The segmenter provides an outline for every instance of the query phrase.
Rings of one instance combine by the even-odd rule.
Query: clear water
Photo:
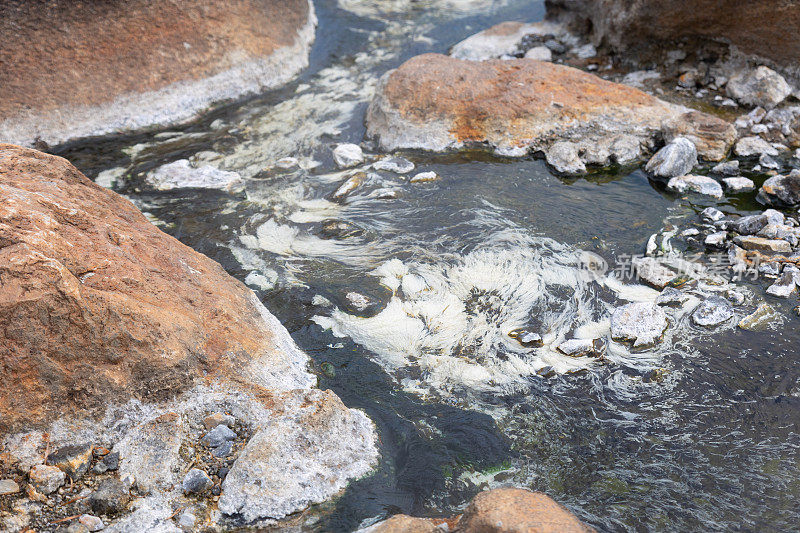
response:
[[[93,177],[117,174],[114,189],[130,198],[168,233],[221,263],[235,277],[257,283],[257,293],[313,359],[321,387],[332,389],[350,406],[364,409],[375,422],[381,439],[382,462],[371,476],[353,482],[340,499],[320,507],[319,531],[348,531],[395,512],[432,516],[453,514],[481,489],[512,483],[547,492],[600,531],[729,530],[760,531],[795,530],[800,513],[798,320],[788,312],[792,302],[771,302],[788,316],[782,326],[757,334],[727,326],[711,331],[697,329],[679,314],[660,348],[637,353],[613,346],[606,363],[560,356],[552,349],[561,339],[602,331],[611,308],[627,301],[654,297],[650,290],[586,277],[580,265],[588,251],[615,265],[627,254],[641,253],[649,236],[666,225],[690,218],[707,205],[669,195],[635,169],[618,169],[577,180],[552,176],[542,161],[502,159],[479,152],[448,155],[406,153],[420,171],[434,170],[442,179],[416,185],[389,173],[371,178],[343,202],[329,200],[345,177],[335,171],[330,152],[334,143],[362,141],[364,109],[379,76],[409,57],[427,51],[443,52],[466,36],[503,20],[538,20],[544,15],[541,3],[520,1],[368,2],[323,0],[316,3],[320,24],[308,71],[282,90],[221,107],[184,128],[85,141],[54,149]],[[156,166],[187,156],[248,177],[246,196],[191,190],[157,193],[144,186],[143,175]],[[507,336],[508,331],[525,325],[544,332],[546,346],[525,350]],[[285,155],[320,163],[314,169],[282,173],[268,170],[272,163]],[[723,202],[722,210],[744,213],[757,209],[751,194]],[[359,312],[347,301],[350,291],[367,296],[373,304]],[[760,287],[739,287],[752,304],[764,294]],[[654,367],[669,371],[661,383],[647,379]],[[348,223],[346,233],[331,231],[331,221]],[[539,375],[546,365],[556,370],[546,378]]]

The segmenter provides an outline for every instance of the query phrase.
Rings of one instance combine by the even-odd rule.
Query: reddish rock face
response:
[[[108,0],[77,3],[66,0],[13,0],[0,3],[0,63],[3,73],[0,89],[0,139],[26,142],[38,133],[46,142],[59,142],[74,136],[167,122],[171,117],[181,121],[211,102],[281,83],[307,64],[308,45],[313,38],[314,17],[308,0],[180,0]],[[94,118],[97,108],[115,103],[115,109],[126,116],[102,116],[106,124]],[[185,83],[176,94],[159,94],[137,99],[134,95],[159,91],[176,83]],[[192,83],[230,71],[214,88]],[[42,124],[28,123],[38,118]]]
[[[589,142],[614,135],[633,135],[646,143],[661,127],[663,121],[680,115],[685,109],[659,100],[637,89],[607,81],[574,68],[528,59],[507,60],[467,61],[436,54],[424,54],[411,59],[386,76],[369,109],[367,119],[368,134],[376,136],[385,149],[414,148],[437,150],[460,147],[468,143],[486,143],[502,152],[524,149],[543,149],[559,140],[576,140]]]
[[[126,199],[91,182],[64,159],[11,145],[0,144],[0,413],[0,432],[42,425],[62,415],[101,411],[111,403],[130,399],[159,400],[173,396],[197,383],[218,378],[278,390],[309,387],[314,382],[304,369],[306,358],[291,342],[285,331],[245,286],[225,273],[221,266],[157,229]]]
[[[605,44],[617,51],[633,52],[646,58],[663,51],[663,42],[689,38],[712,39],[731,43],[744,53],[758,55],[795,74],[799,73],[797,59],[800,55],[800,2],[793,0],[777,2],[769,0],[753,0],[746,2],[738,0],[698,0],[690,2],[673,0],[547,0],[548,16],[572,22],[573,29],[590,32],[596,44]]]

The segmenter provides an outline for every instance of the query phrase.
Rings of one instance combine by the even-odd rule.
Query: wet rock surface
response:
[[[654,345],[659,342],[668,325],[667,316],[659,306],[648,303],[631,303],[616,309],[611,318],[611,336],[616,340],[631,342],[635,348],[643,348]]]

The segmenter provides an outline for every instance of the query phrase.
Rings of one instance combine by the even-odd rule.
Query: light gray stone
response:
[[[775,156],[779,155],[778,150],[766,141],[760,137],[754,136],[744,137],[737,142],[734,148],[734,152],[737,156],[746,157],[760,156],[765,154],[769,156]]]
[[[704,243],[708,246],[716,247],[720,248],[724,245],[727,238],[727,232],[721,231],[710,234],[705,238]]]
[[[688,296],[677,288],[671,287],[666,287],[655,300],[656,305],[674,307],[680,307],[688,300]]]
[[[729,176],[735,176],[739,174],[740,162],[737,160],[728,160],[730,161],[725,161],[718,164],[712,168],[712,171],[718,174]]]
[[[662,289],[673,279],[677,276],[677,273],[660,263],[657,259],[650,257],[633,257],[632,264],[639,279],[652,286],[658,289]]]
[[[13,494],[19,492],[20,488],[18,484],[14,480],[10,479],[2,479],[0,482],[0,496],[4,495]]]
[[[767,293],[773,296],[781,298],[787,298],[795,293],[798,283],[798,276],[796,272],[784,270],[784,273],[770,286],[766,290]]]
[[[341,168],[350,168],[362,164],[364,161],[364,155],[360,146],[350,143],[344,143],[338,145],[333,151],[333,156],[336,164]]]
[[[52,493],[64,484],[66,479],[66,474],[61,470],[55,466],[43,465],[35,465],[29,472],[29,480],[34,487],[40,492],[46,495]]]
[[[78,521],[82,524],[91,532],[95,532],[103,530],[105,526],[104,522],[99,517],[92,515],[88,514],[84,514],[79,517]]]
[[[659,150],[650,160],[647,164],[645,168],[647,172],[657,177],[670,178],[689,174],[693,168],[697,165],[697,151],[695,145],[687,139],[678,137]]]
[[[692,175],[685,175],[676,177],[670,179],[667,185],[667,189],[682,193],[690,192],[721,199],[723,193],[721,185],[715,180],[706,176]]]
[[[668,325],[667,317],[662,308],[652,303],[639,302],[628,304],[616,309],[611,318],[611,334],[613,339],[621,341],[632,342],[635,348],[644,348],[652,346],[660,342],[661,338]]]
[[[197,168],[192,167],[188,159],[181,159],[159,167],[146,175],[145,181],[154,188],[161,191],[165,191],[188,188],[213,189],[234,193],[244,191],[245,183],[239,174],[235,172],[223,171],[208,165]]]
[[[414,163],[403,157],[390,157],[376,161],[372,166],[372,169],[393,172],[399,174],[405,174],[414,170],[415,166]]]
[[[204,418],[203,422],[206,429],[211,430],[215,428],[220,425],[224,425],[230,428],[235,424],[236,420],[234,416],[224,413],[217,412],[211,414],[205,418]]]
[[[738,236],[733,240],[736,244],[745,250],[752,251],[757,251],[769,253],[787,253],[791,252],[791,245],[785,241],[777,239],[771,239],[755,236]]]
[[[174,413],[167,413],[138,426],[126,434],[120,442],[115,446],[114,451],[119,452],[121,457],[119,469],[120,476],[130,475],[135,479],[137,487],[145,493],[158,489],[167,489],[178,483],[181,475],[181,462],[179,451],[186,430],[182,417]]]
[[[713,207],[708,207],[701,212],[700,215],[704,220],[712,222],[716,222],[721,220],[725,218],[725,214],[719,210]]]
[[[724,178],[722,181],[728,191],[733,193],[737,193],[753,191],[755,190],[755,184],[751,179],[744,177],[730,177],[728,178]]]
[[[438,179],[439,177],[435,172],[431,171],[422,172],[418,173],[412,177],[409,181],[412,183],[421,183],[434,181]]]
[[[537,46],[530,49],[526,52],[524,57],[528,59],[533,59],[541,61],[552,61],[552,51],[546,46]]]
[[[724,298],[717,296],[711,296],[698,305],[692,314],[692,320],[696,325],[709,327],[721,324],[728,320],[734,316],[733,308],[729,301]]]
[[[577,145],[571,142],[563,141],[553,144],[546,152],[546,160],[556,171],[566,174],[582,174],[586,172],[586,168],[579,155]]]
[[[734,231],[742,235],[753,235],[757,233],[767,225],[768,221],[767,217],[763,215],[750,215],[741,217],[731,222],[728,227]]]
[[[791,87],[781,75],[766,66],[760,66],[754,70],[746,69],[739,72],[730,78],[726,87],[727,94],[742,104],[760,106],[770,109],[784,101],[792,92]]]
[[[210,430],[201,440],[202,443],[210,447],[217,447],[228,441],[234,440],[237,434],[225,425],[217,425],[214,429]]]
[[[561,343],[557,346],[557,350],[563,354],[572,357],[582,357],[586,356],[595,357],[602,356],[606,349],[605,342],[601,339],[570,339]]]

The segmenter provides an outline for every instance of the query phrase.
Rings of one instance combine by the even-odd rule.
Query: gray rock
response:
[[[561,141],[553,144],[546,152],[546,160],[556,171],[566,174],[582,174],[586,172],[586,168],[579,155],[577,144],[565,141]]]
[[[738,236],[733,240],[737,245],[745,250],[772,253],[787,253],[791,252],[791,245],[786,241],[775,239],[767,239],[762,237],[752,236]]]
[[[334,193],[333,192],[332,198],[336,200],[341,200],[343,199],[363,184],[367,176],[364,172],[356,172],[340,185]]]
[[[508,333],[509,337],[516,339],[523,347],[539,347],[543,345],[543,339],[538,333],[525,329],[521,329],[519,330],[515,330]]]
[[[769,224],[774,224],[781,225],[788,222],[784,214],[774,209],[766,209],[762,214],[768,218]]]
[[[524,57],[528,59],[533,59],[541,61],[552,61],[552,53],[551,49],[546,46],[537,46],[530,49],[526,52]]]
[[[212,449],[212,455],[215,457],[222,458],[226,457],[230,455],[232,451],[232,441],[227,441],[213,448]]]
[[[104,457],[101,462],[108,471],[114,471],[118,469],[119,465],[120,456],[118,452],[111,452]]]
[[[597,51],[595,47],[590,43],[577,47],[571,51],[580,59],[589,59],[597,56]]]
[[[758,269],[759,274],[769,277],[775,277],[779,276],[781,271],[781,267],[780,263],[774,262],[765,262],[759,264]]]
[[[325,501],[343,488],[351,477],[364,475],[377,458],[372,422],[362,413],[353,409],[337,408],[342,402],[328,391],[310,390],[286,398],[286,408],[283,415],[273,417],[255,432],[237,458],[222,484],[222,493],[218,502],[219,510],[226,515],[239,515],[246,523],[263,518],[279,519],[315,503]],[[298,424],[297,419],[303,420],[303,424]]]
[[[668,178],[687,175],[697,164],[697,151],[695,145],[687,139],[678,137],[659,150],[650,160],[645,167],[646,171],[657,177]]]
[[[102,520],[98,517],[93,515],[88,514],[84,514],[79,517],[78,521],[82,524],[91,532],[96,532],[104,529],[105,525]]]
[[[741,320],[738,325],[742,329],[753,331],[763,331],[771,324],[780,320],[780,316],[770,304],[763,303],[752,313]]]
[[[54,466],[44,465],[37,465],[32,467],[28,474],[30,483],[40,492],[46,495],[55,491],[65,483],[66,475],[62,470]]]
[[[214,189],[235,193],[243,191],[245,187],[245,182],[237,172],[223,171],[211,166],[205,166],[197,168],[192,167],[189,161],[185,159],[181,159],[157,168],[148,174],[145,179],[148,184],[157,190],[164,191],[187,188]]]
[[[88,498],[88,503],[93,512],[99,515],[114,515],[125,511],[130,501],[130,494],[127,486],[121,480],[114,478],[109,478],[102,481],[98,487]]]
[[[724,298],[717,296],[711,296],[705,300],[696,308],[692,314],[692,320],[696,325],[709,327],[721,324],[733,317],[734,313],[732,305]]]
[[[58,533],[74,533],[90,533],[89,528],[79,522],[70,523],[66,528],[58,530]]]
[[[174,413],[167,413],[138,426],[126,434],[115,447],[121,458],[119,468],[120,477],[131,475],[140,491],[147,493],[159,488],[167,489],[178,483],[182,474],[181,461],[179,451],[185,432],[185,427],[182,417]]]
[[[558,54],[562,54],[566,53],[567,49],[565,45],[558,41],[554,39],[549,39],[544,42],[544,45],[554,53]]]
[[[0,482],[0,496],[4,495],[13,494],[19,492],[20,488],[16,482],[11,479],[2,479]]]
[[[205,418],[204,418],[203,422],[206,429],[211,430],[215,428],[220,425],[225,425],[230,428],[235,424],[236,420],[233,416],[225,413],[217,412],[211,414]]]
[[[712,171],[718,174],[729,176],[735,176],[739,174],[740,161],[736,160],[729,160],[718,164],[712,168]]]
[[[346,143],[342,144],[339,144],[333,151],[334,162],[341,168],[349,168],[359,165],[364,162],[364,155],[360,146],[350,143]]]
[[[778,150],[770,144],[761,138],[756,136],[749,137],[744,137],[737,142],[734,148],[734,152],[737,156],[744,157],[749,157],[765,155],[771,156],[775,156],[779,155]]]
[[[639,302],[625,305],[615,310],[611,318],[611,335],[614,340],[632,342],[635,348],[643,348],[655,345],[659,342],[668,325],[667,317],[662,308],[654,304]]]
[[[781,298],[787,298],[795,292],[798,284],[798,276],[796,272],[788,271],[785,269],[783,274],[770,286],[765,290],[769,294]]]
[[[731,177],[725,178],[722,181],[728,191],[734,193],[747,192],[755,190],[755,185],[753,181],[745,177]]]
[[[188,510],[184,510],[178,517],[178,524],[181,528],[190,529],[194,528],[197,520],[195,514]]]
[[[80,479],[88,470],[91,463],[93,447],[90,443],[71,445],[60,448],[55,452],[47,456],[47,464],[58,467],[74,480]]]
[[[225,425],[218,425],[204,436],[201,440],[202,443],[213,448],[221,445],[228,441],[234,440],[237,434]]]
[[[714,222],[719,221],[725,218],[725,214],[719,210],[712,207],[708,207],[700,213],[701,218],[707,221]]]
[[[740,217],[729,224],[729,228],[742,235],[754,235],[767,225],[768,221],[767,217],[763,215],[752,215]]]
[[[439,177],[435,172],[431,171],[427,171],[425,172],[420,172],[415,175],[410,179],[410,183],[421,183],[434,181],[438,179]]]
[[[678,289],[671,287],[666,287],[659,295],[656,299],[655,304],[661,306],[676,307],[680,307],[688,300],[688,296]]]
[[[192,468],[185,476],[181,484],[184,494],[200,494],[210,489],[214,484],[212,480],[205,471],[197,468]]]
[[[672,280],[677,276],[676,272],[664,266],[657,260],[651,257],[634,257],[631,261],[638,277],[646,283],[658,289],[662,289]]]
[[[794,170],[788,175],[780,175],[774,176],[766,180],[759,191],[758,199],[767,205],[780,206],[794,206],[800,204],[800,171]]]
[[[605,352],[606,346],[605,342],[601,339],[570,339],[561,343],[557,346],[557,350],[563,354],[572,357],[581,357],[585,356],[596,357],[602,356]]]
[[[772,224],[768,224],[758,232],[758,236],[770,239],[776,239],[788,241],[792,247],[796,247],[800,238],[800,229],[780,224]]]
[[[415,167],[414,163],[403,157],[390,157],[376,161],[372,166],[372,169],[393,172],[399,174],[405,174],[412,171]]]
[[[481,61],[515,54],[518,50],[518,45],[523,38],[532,34],[539,35],[558,34],[563,31],[558,25],[545,22],[533,24],[526,24],[515,22],[506,22],[470,36],[452,47],[450,54],[453,58],[475,61]]]
[[[716,198],[721,198],[723,193],[721,185],[715,180],[708,177],[696,175],[685,175],[676,177],[670,179],[667,185],[667,189],[682,193],[691,192]]]
[[[707,235],[704,241],[705,245],[719,248],[723,247],[727,238],[727,232],[721,231]]]
[[[772,157],[766,154],[762,154],[759,159],[759,165],[764,169],[776,170],[781,168],[781,165]]]
[[[792,92],[791,87],[782,76],[770,68],[764,66],[760,66],[754,70],[746,69],[741,71],[730,78],[726,87],[727,94],[742,104],[758,106],[770,109],[784,101]]]

